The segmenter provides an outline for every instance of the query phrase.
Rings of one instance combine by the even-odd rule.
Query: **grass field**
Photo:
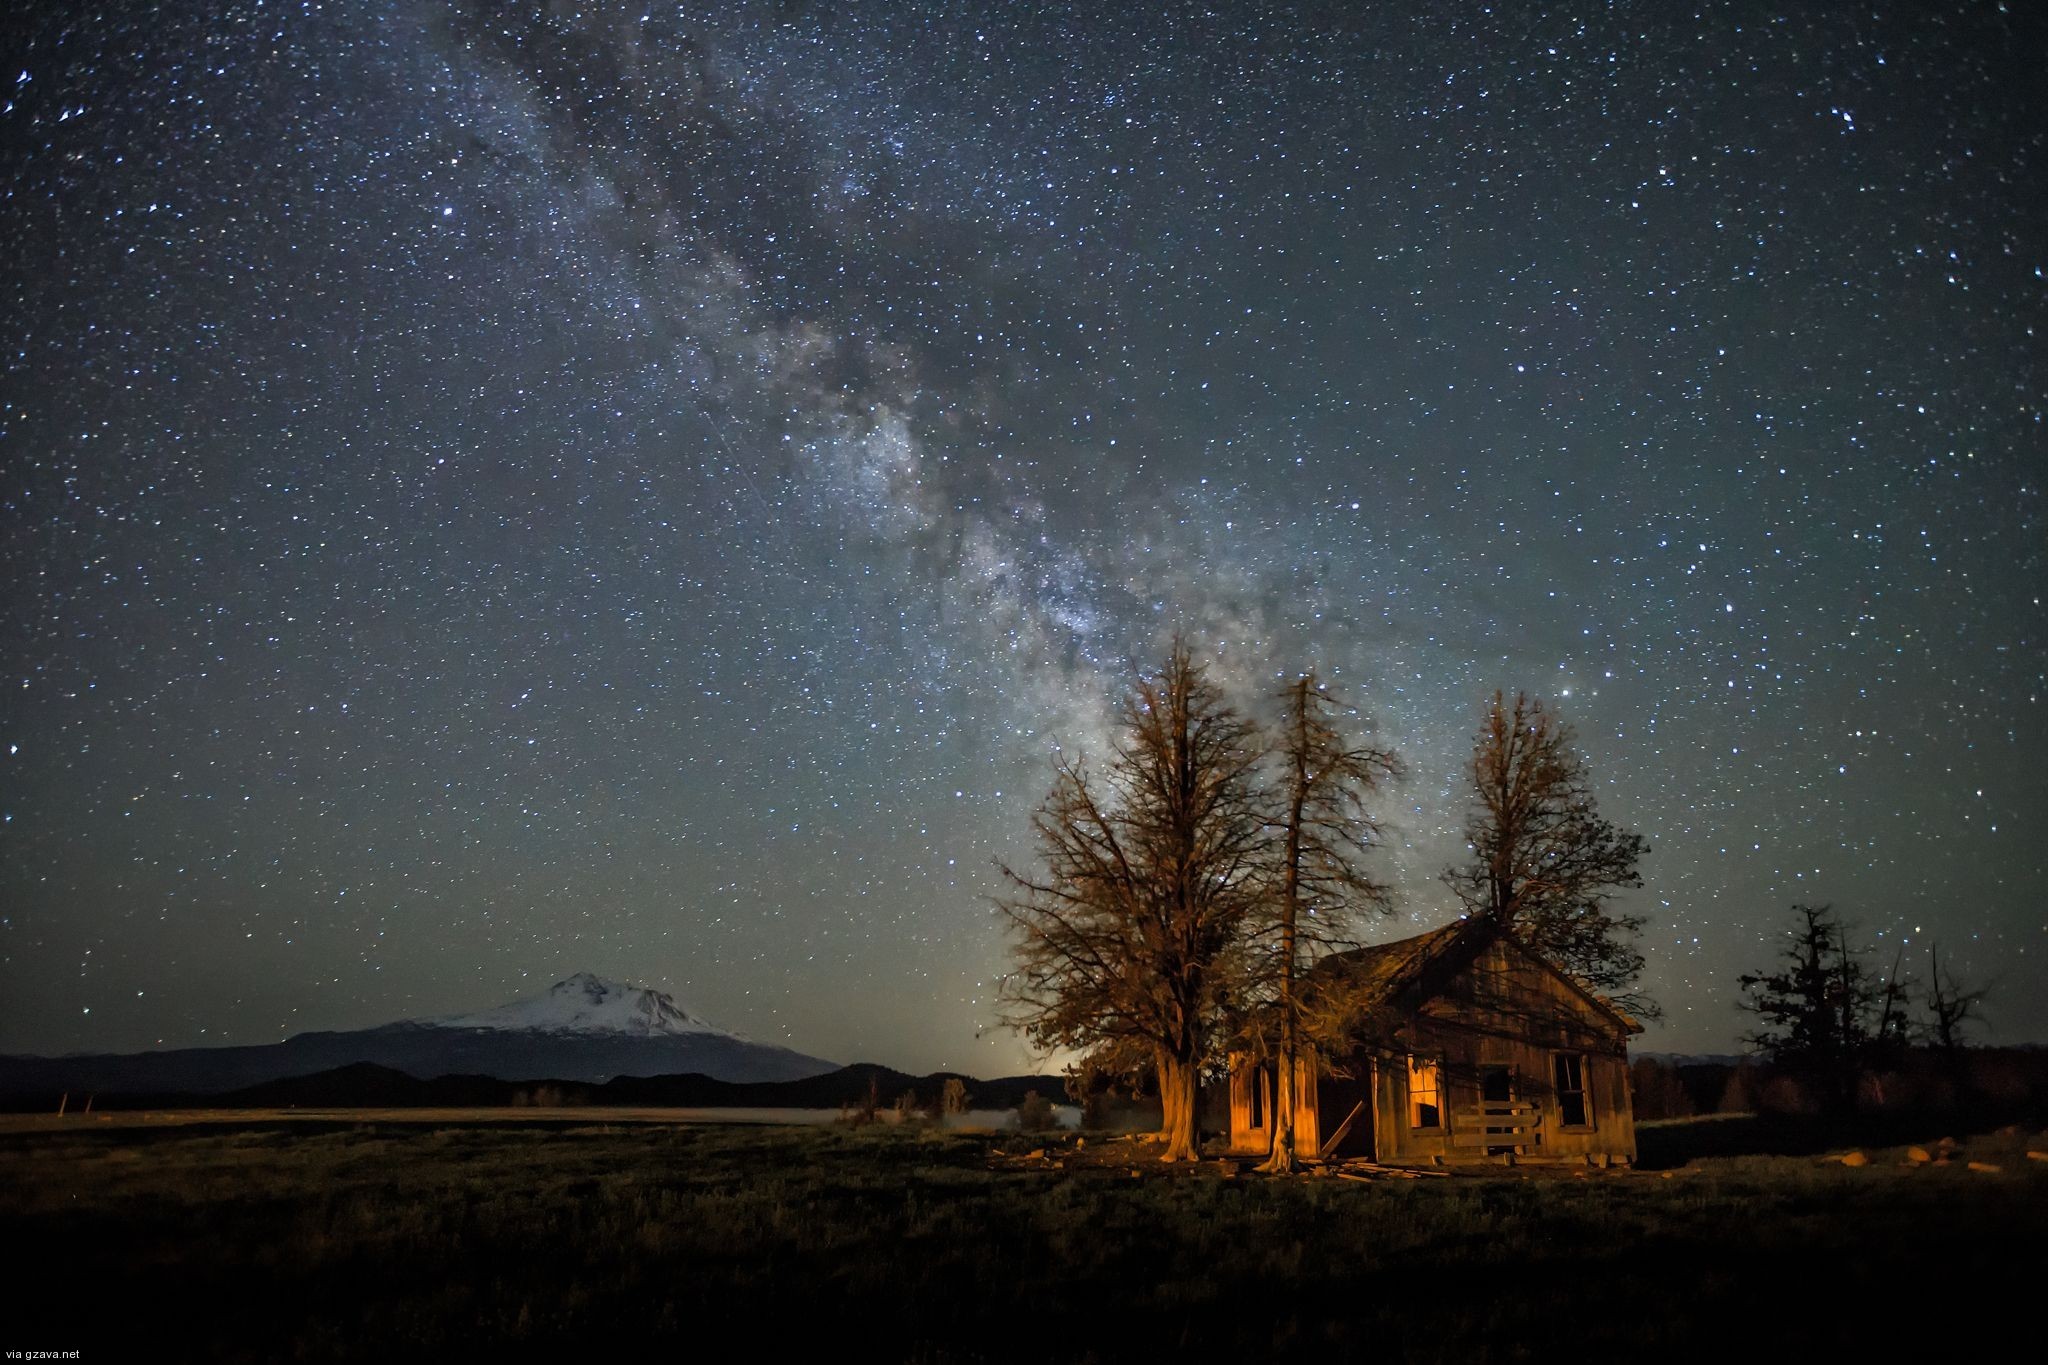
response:
[[[82,1350],[81,1358],[246,1360],[531,1357],[582,1360],[644,1340],[723,1359],[1131,1361],[1142,1358],[1439,1361],[1665,1358],[1954,1359],[2031,1328],[2048,1256],[2048,1162],[2027,1160],[2021,1134],[1970,1139],[1949,1166],[1913,1168],[1882,1148],[1859,1170],[1809,1157],[1703,1157],[1665,1173],[1499,1173],[1412,1181],[1228,1178],[1219,1162],[1172,1174],[1140,1165],[1140,1147],[1093,1142],[1084,1155],[1055,1144],[1037,1170],[990,1170],[993,1149],[1019,1150],[1018,1138],[875,1129],[678,1126],[580,1111],[569,1117],[468,1123],[459,1115],[306,1118],[14,1120],[0,1127],[0,1212],[13,1265],[0,1298],[0,1350]],[[1669,1125],[1644,1137],[1676,1163],[1696,1129]]]

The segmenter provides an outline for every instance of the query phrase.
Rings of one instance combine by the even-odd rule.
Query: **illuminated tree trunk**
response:
[[[1296,1076],[1299,1069],[1299,1046],[1297,1040],[1289,1038],[1276,1061],[1276,1091],[1271,1107],[1273,1136],[1269,1157],[1258,1169],[1265,1173],[1290,1174],[1300,1169],[1296,1125],[1296,1098],[1299,1088]]]
[[[1160,1136],[1166,1147],[1161,1157],[1162,1162],[1197,1161],[1199,1157],[1196,1132],[1197,1072],[1193,1064],[1171,1057],[1160,1057],[1156,1068],[1162,1104],[1162,1124]]]

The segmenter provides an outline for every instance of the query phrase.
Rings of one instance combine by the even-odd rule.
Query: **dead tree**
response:
[[[1640,916],[1611,913],[1607,905],[1614,890],[1643,885],[1636,865],[1649,848],[1642,837],[1602,818],[1570,728],[1524,693],[1510,704],[1496,691],[1476,742],[1470,770],[1473,804],[1466,831],[1472,860],[1445,872],[1443,879],[1472,914],[1492,917],[1535,952],[1581,982],[1638,1015],[1655,1018],[1658,1010],[1637,988],[1644,960],[1633,941],[1643,922]]]
[[[1902,940],[1896,947],[1892,964],[1872,994],[1873,1017],[1865,1047],[1864,1076],[1873,1104],[1882,1109],[1888,1102],[1887,1088],[1892,1074],[1905,1063],[1913,1040],[1913,1030],[1908,1013],[1917,987],[1903,969],[1905,945]]]
[[[1952,1062],[1965,1045],[1964,1033],[1968,1025],[1981,1019],[1980,1007],[1987,994],[1986,988],[1969,988],[1958,982],[1952,973],[1940,965],[1937,945],[1929,945],[1929,977],[1924,999],[1928,1036]]]
[[[1902,940],[1895,950],[1894,959],[1876,994],[1876,1018],[1871,1030],[1870,1047],[1872,1063],[1884,1067],[1895,1067],[1902,1062],[1912,1042],[1912,1030],[1909,1013],[1917,985],[1903,969],[1905,945]]]
[[[1099,780],[1079,760],[1059,759],[1052,789],[1033,819],[1041,865],[1028,873],[1001,867],[1011,889],[996,902],[1013,929],[1015,970],[1001,984],[1006,1013],[1032,1040],[1043,1047],[1149,1055],[1160,1088],[1165,1161],[1195,1160],[1198,1074],[1218,1040],[1217,1019],[1247,975],[1246,928],[1264,893],[1261,856],[1267,834],[1255,778],[1261,754],[1254,728],[1227,705],[1178,640],[1162,670],[1136,679],[1121,708],[1110,760]]]
[[[1304,1042],[1329,1040],[1316,1037],[1315,1021],[1326,1016],[1304,998],[1303,971],[1316,957],[1356,942],[1349,936],[1359,917],[1391,912],[1390,890],[1367,873],[1364,860],[1378,842],[1379,830],[1366,801],[1382,782],[1399,774],[1399,763],[1389,750],[1349,743],[1330,718],[1340,705],[1310,672],[1280,692],[1280,723],[1274,753],[1279,768],[1274,793],[1279,805],[1268,936],[1272,1002],[1277,1018],[1277,1093],[1273,1107],[1271,1154],[1261,1169],[1279,1174],[1296,1171],[1295,1121]]]

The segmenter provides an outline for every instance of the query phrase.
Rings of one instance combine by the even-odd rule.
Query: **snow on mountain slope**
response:
[[[615,1034],[642,1037],[705,1035],[737,1039],[741,1036],[702,1020],[678,1005],[668,994],[645,987],[609,981],[589,973],[579,973],[554,985],[546,993],[472,1014],[421,1021],[440,1028],[582,1034]]]

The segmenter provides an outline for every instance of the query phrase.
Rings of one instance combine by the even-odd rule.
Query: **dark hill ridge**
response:
[[[695,1073],[735,1082],[794,1080],[833,1071],[837,1063],[742,1038],[691,1013],[662,991],[603,978],[585,971],[556,982],[544,992],[479,1012],[444,1018],[404,1021],[360,1030],[307,1032],[273,1044],[176,1049],[132,1054],[89,1054],[58,1057],[0,1056],[0,1103],[10,1096],[65,1092],[213,1095],[367,1063],[423,1080],[453,1075],[519,1080],[533,1077],[596,1084],[618,1077]]]
[[[492,1029],[403,1023],[356,1031],[305,1033],[276,1044],[57,1057],[0,1057],[0,1099],[25,1092],[181,1093],[207,1095],[367,1062],[422,1078],[464,1073],[512,1079],[543,1077],[599,1084],[615,1076],[699,1073],[737,1081],[791,1080],[832,1070],[835,1064],[786,1049],[711,1033],[641,1035]]]
[[[780,1082],[730,1083],[699,1075],[619,1077],[596,1091],[604,1097],[596,1103],[664,1106],[733,1107],[839,1108],[863,1103],[871,1094],[886,1107],[908,1090],[923,1108],[937,1105],[948,1080],[959,1079],[967,1089],[970,1108],[1012,1108],[1030,1091],[1056,1103],[1065,1100],[1065,1080],[1055,1076],[1018,1076],[983,1080],[950,1071],[917,1076],[864,1062],[812,1077]]]
[[[936,1106],[949,1079],[962,1080],[974,1108],[1013,1108],[1031,1091],[1056,1102],[1065,1096],[1062,1077],[1011,1077],[982,1080],[949,1072],[915,1076],[874,1064],[860,1064],[790,1081],[734,1082],[699,1074],[615,1078],[603,1083],[556,1080],[507,1080],[485,1075],[447,1075],[426,1079],[376,1063],[355,1063],[307,1075],[280,1078],[233,1090],[202,1093],[116,1091],[95,1095],[97,1108],[113,1110],[159,1108],[490,1108],[539,1103],[572,1106],[837,1109],[861,1105],[872,1095],[885,1107],[909,1090],[922,1108]],[[60,1097],[56,1090],[8,1094],[0,1107],[20,1111],[54,1110]],[[73,1105],[83,1102],[84,1092],[72,1091]]]
[[[277,1080],[201,1100],[206,1107],[233,1108],[365,1108],[498,1107],[513,1103],[516,1095],[527,1087],[490,1076],[454,1075],[425,1079],[372,1063],[357,1063],[324,1072]],[[147,1107],[188,1107],[183,1105],[157,1103]]]

